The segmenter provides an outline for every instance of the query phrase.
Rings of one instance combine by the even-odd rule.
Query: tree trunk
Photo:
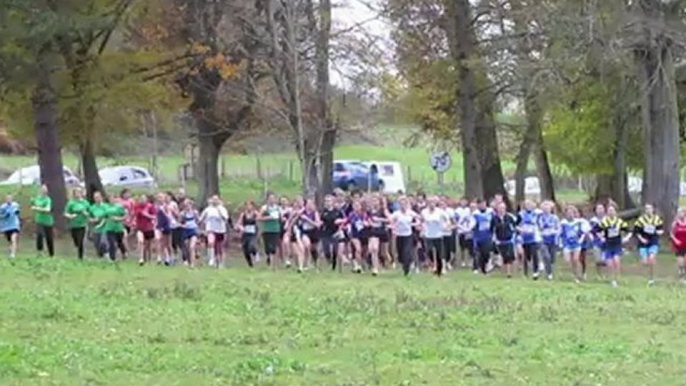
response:
[[[480,154],[479,158],[481,161],[481,174],[484,198],[491,199],[498,195],[502,195],[509,208],[512,206],[505,188],[505,184],[499,152],[495,121],[493,117],[493,98],[489,96],[480,102],[480,112],[477,118],[477,141],[478,145],[477,149]]]
[[[80,152],[86,190],[88,199],[92,201],[93,199],[94,192],[98,191],[105,195],[105,193],[103,185],[99,176],[97,163],[92,140],[88,137],[80,148]]]
[[[474,59],[478,54],[476,50],[476,40],[475,33],[472,27],[471,6],[468,0],[456,0],[446,2],[446,29],[452,57],[458,68],[458,86],[456,90],[456,116],[460,118],[455,120],[456,130],[460,131],[460,137],[462,145],[464,174],[465,195],[470,198],[482,198],[484,194],[484,185],[479,149],[480,143],[477,143],[477,90],[476,71],[472,68]]]
[[[66,222],[63,215],[67,197],[61,153],[61,147],[57,123],[57,112],[56,97],[52,86],[51,77],[52,67],[51,52],[49,47],[43,47],[38,54],[36,64],[37,68],[35,88],[32,97],[32,106],[33,110],[35,135],[38,148],[38,160],[41,182],[47,186],[52,202],[52,212],[55,218],[56,227],[61,230],[65,230]]]
[[[317,117],[318,125],[317,129],[322,131],[322,138],[318,158],[318,163],[321,180],[316,194],[317,204],[322,205],[324,195],[332,192],[333,188],[333,151],[336,140],[336,128],[333,124],[330,114],[329,98],[330,78],[329,68],[330,54],[331,15],[332,11],[331,0],[320,0],[318,9],[319,19],[319,25],[316,46],[316,79],[317,101]]]
[[[531,149],[531,143],[528,137],[528,125],[521,143],[516,157],[515,182],[515,204],[520,203],[525,200],[525,183]]]
[[[646,139],[646,163],[645,167],[646,173],[645,189],[643,197],[645,202],[655,205],[667,224],[671,224],[678,206],[679,198],[680,172],[679,174],[680,160],[678,107],[676,89],[676,80],[672,45],[667,34],[652,30],[657,22],[661,26],[666,25],[664,20],[670,18],[678,2],[665,3],[652,0],[641,0],[635,6],[641,21],[643,45],[634,50],[640,88],[642,118]]]
[[[615,142],[613,152],[613,170],[611,188],[611,194],[620,209],[629,209],[635,206],[628,190],[628,178],[626,160],[626,156],[628,137],[626,121],[623,116],[623,111],[619,111],[616,107],[615,112],[617,115],[614,120],[615,130]]]
[[[541,127],[539,121],[539,127],[537,133],[538,139],[533,148],[533,154],[536,165],[538,178],[541,191],[541,198],[556,202],[556,198],[552,171],[550,165],[547,153],[544,146]]]
[[[197,167],[198,185],[198,205],[204,207],[211,196],[220,194],[219,183],[219,157],[223,141],[219,142],[212,135],[199,135],[198,142],[198,162]]]

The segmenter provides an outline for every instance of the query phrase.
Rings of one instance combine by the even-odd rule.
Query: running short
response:
[[[266,255],[275,255],[277,251],[280,242],[283,238],[280,231],[278,234],[274,232],[270,233],[264,232],[262,234],[264,245]]]
[[[445,248],[447,253],[453,254],[456,253],[456,239],[455,235],[447,235],[443,237],[444,248]]]
[[[3,232],[5,236],[7,241],[10,242],[13,235],[15,234],[19,234],[19,230],[15,229],[11,230],[7,230]]]
[[[659,246],[657,245],[651,245],[653,246],[641,247],[639,249],[639,254],[642,260],[644,260],[648,259],[648,257],[652,256],[656,256],[659,251]]]
[[[675,250],[675,255],[678,257],[686,257],[686,248],[679,248]]]
[[[139,233],[141,233],[143,237],[143,239],[147,241],[152,240],[155,238],[155,232],[153,231],[139,231]]]
[[[183,240],[187,240],[198,236],[198,232],[197,229],[182,229],[182,236]]]
[[[564,255],[576,253],[582,251],[582,248],[579,246],[563,246],[563,248],[562,250]]]
[[[469,251],[473,250],[473,248],[474,244],[472,239],[463,234],[462,234],[460,235],[459,236],[459,241],[460,249],[463,251]]]
[[[124,225],[124,228],[127,235],[131,235],[131,232],[132,228],[128,225]]]
[[[621,245],[615,246],[608,246],[606,245],[604,250],[603,251],[603,256],[604,260],[612,260],[617,257],[621,257],[623,254],[623,250]]]
[[[515,256],[514,245],[510,243],[505,243],[507,244],[499,244],[497,245],[497,249],[499,254],[502,258],[504,264],[512,264],[515,260]]]
[[[378,239],[380,243],[385,243],[389,242],[389,236],[388,231],[384,228],[375,228],[377,229],[372,229],[371,234],[370,236]]]
[[[311,230],[303,231],[303,235],[308,237],[308,240],[309,238],[311,244],[316,244],[319,242],[320,238],[319,231],[315,229]]]

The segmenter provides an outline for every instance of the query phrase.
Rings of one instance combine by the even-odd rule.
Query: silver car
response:
[[[40,173],[40,169],[38,165],[32,165],[34,166],[25,167],[17,170],[11,174],[7,180],[0,182],[0,185],[41,185]],[[67,186],[77,186],[81,185],[81,182],[68,167],[63,167],[65,182]]]
[[[117,166],[113,167],[110,167],[99,170],[99,174],[101,181],[104,186],[114,186],[126,188],[152,188],[156,186],[155,179],[148,170],[142,167],[134,166]]]

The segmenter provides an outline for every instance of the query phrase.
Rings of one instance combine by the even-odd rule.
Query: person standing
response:
[[[196,247],[198,239],[198,214],[191,199],[186,198],[183,204],[183,209],[180,215],[180,222],[182,229],[183,241],[182,250],[183,260],[188,262],[189,267],[194,268],[196,264]]]
[[[477,202],[478,208],[473,214],[474,220],[473,241],[478,260],[478,270],[484,275],[488,273],[488,266],[493,248],[493,231],[492,224],[493,212],[488,206],[486,201],[480,198]]]
[[[139,265],[143,265],[152,261],[153,248],[153,244],[155,237],[155,233],[156,207],[144,193],[139,198],[135,206],[134,211],[135,224],[139,257]]]
[[[41,185],[39,194],[31,200],[31,209],[34,213],[34,220],[37,228],[36,241],[36,248],[39,254],[42,255],[44,248],[44,242],[47,246],[48,254],[50,257],[54,257],[54,218],[51,212],[52,208],[52,201],[46,185]]]
[[[507,212],[506,204],[502,203],[496,204],[496,212],[492,219],[491,230],[499,254],[502,258],[506,273],[508,279],[512,277],[513,269],[513,264],[515,261],[515,252],[514,245],[517,234],[516,224],[517,220],[515,216]]]
[[[539,225],[542,212],[536,208],[535,202],[527,199],[524,203],[524,208],[519,212],[518,221],[518,227],[519,233],[522,238],[522,244],[524,252],[524,259],[523,263],[524,269],[524,274],[528,276],[528,266],[531,262],[533,277],[534,281],[538,279],[540,266],[539,253],[539,249],[541,242],[541,238]]]
[[[14,201],[12,195],[8,194],[5,198],[5,202],[0,207],[0,230],[5,236],[10,245],[9,252],[9,256],[11,259],[15,258],[17,250],[19,233],[21,228],[20,211],[20,207],[18,203]]]
[[[224,266],[224,244],[227,239],[227,225],[229,221],[229,215],[227,210],[222,203],[220,197],[215,195],[210,198],[208,207],[204,209],[200,216],[200,222],[204,224],[205,231],[207,238],[207,254],[210,261],[214,261],[216,268],[220,268]]]
[[[659,250],[659,241],[664,231],[663,221],[661,217],[656,214],[652,204],[645,204],[644,213],[637,219],[634,225],[633,233],[636,237],[638,241],[638,250],[642,262],[648,269],[649,278],[648,285],[652,287],[655,283],[654,276],[654,268]]]
[[[117,248],[120,251],[122,259],[126,259],[127,251],[124,241],[126,233],[125,225],[124,223],[127,218],[127,214],[126,210],[118,198],[113,199],[108,199],[105,207],[106,215],[106,222],[105,226],[106,230],[108,245],[108,253],[111,261],[116,261]]]
[[[84,257],[84,247],[87,227],[89,219],[89,213],[90,203],[84,198],[83,189],[78,187],[73,189],[72,194],[72,198],[67,202],[64,215],[68,220],[68,226],[70,230],[72,241],[77,251],[77,257],[82,261]]]

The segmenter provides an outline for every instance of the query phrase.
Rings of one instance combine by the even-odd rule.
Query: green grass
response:
[[[148,267],[140,268],[131,263],[110,264],[102,261],[51,260],[23,257],[11,265],[7,259],[0,260],[0,385],[243,385],[619,385],[682,385],[686,372],[685,334],[686,291],[672,280],[661,281],[658,287],[647,289],[642,279],[630,276],[618,290],[596,281],[577,286],[568,282],[538,282],[454,273],[440,280],[425,274],[406,279],[394,272],[378,277],[311,271],[299,276],[290,271],[248,270],[240,266],[225,270]],[[673,258],[664,257],[664,270],[673,268]]]

